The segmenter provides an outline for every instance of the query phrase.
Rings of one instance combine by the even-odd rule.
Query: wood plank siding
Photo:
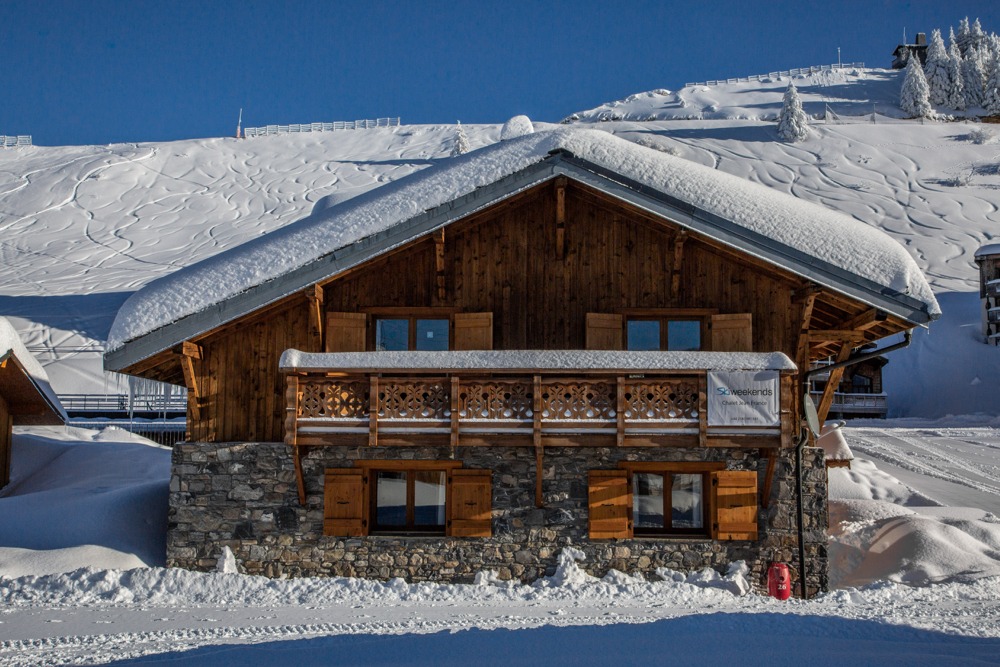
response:
[[[869,307],[821,289],[809,304],[809,322],[804,325],[805,300],[795,297],[811,285],[786,271],[736,251],[571,180],[562,184],[544,183],[447,226],[446,234],[432,233],[333,278],[321,285],[323,314],[372,312],[381,309],[445,309],[450,313],[492,313],[492,349],[586,349],[587,313],[627,313],[631,310],[678,308],[751,315],[753,351],[781,351],[796,361],[802,328],[833,330],[863,313]],[[202,398],[196,419],[189,409],[189,438],[206,441],[282,441],[285,383],[278,371],[279,354],[290,347],[312,352],[338,348],[335,325],[326,316],[324,337],[311,334],[310,311],[320,301],[298,292],[247,317],[193,340],[202,348],[202,359],[194,365]],[[129,368],[125,372],[183,384],[178,355],[167,351]],[[867,329],[869,340],[913,326],[890,317]],[[818,359],[837,347],[838,342],[808,341],[808,357]],[[558,187],[565,187],[564,212],[560,211]]]

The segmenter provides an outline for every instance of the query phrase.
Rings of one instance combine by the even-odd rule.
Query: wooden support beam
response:
[[[685,230],[679,230],[674,238],[673,245],[673,260],[671,270],[671,286],[670,297],[671,303],[676,305],[679,301],[680,282],[683,259],[683,249],[685,241],[687,240],[688,234]]]
[[[539,508],[543,508],[543,449],[541,428],[542,406],[542,392],[540,375],[533,375],[533,445],[535,450],[536,470],[535,504]]]
[[[839,385],[844,372],[844,367],[839,367],[831,370],[817,410],[818,420],[821,427],[824,424],[834,399],[835,392]],[[836,358],[836,362],[842,362],[848,359],[853,349],[850,343],[843,343]]]
[[[699,422],[698,447],[707,447],[708,426],[707,389],[707,374],[702,374],[698,379],[698,416]]]
[[[309,332],[313,343],[312,350],[319,352],[324,351],[323,327],[324,295],[323,289],[320,285],[316,284],[304,291],[304,295],[309,303]]]
[[[616,444],[619,448],[624,445],[625,425],[625,387],[624,389],[625,379],[624,375],[616,377]]]
[[[763,508],[768,508],[770,499],[778,450],[772,449],[767,450],[767,464],[763,487],[761,491],[761,496],[760,503]]]
[[[836,328],[842,330],[856,330],[863,331],[880,324],[884,323],[888,318],[888,313],[875,308],[872,308],[838,325]]]
[[[460,391],[460,377],[456,375],[451,376],[450,407],[451,415],[450,434],[450,444],[452,448],[458,446],[459,442],[459,425],[460,407],[459,403]]]
[[[556,182],[556,256],[558,260],[563,260],[565,256],[565,250],[566,204],[565,200],[566,188],[566,178],[559,178]]]
[[[305,487],[302,460],[305,454],[307,447],[296,445],[293,449],[293,456],[296,475],[296,479],[298,498],[301,506],[306,506],[306,491]]]
[[[377,375],[373,375],[370,380],[369,411],[369,447],[376,447],[378,444],[378,413],[379,401],[378,397],[379,387],[379,380]]]
[[[191,421],[199,421],[201,417],[201,406],[203,397],[200,389],[199,374],[203,351],[201,347],[189,341],[185,341],[174,348],[174,352],[180,356],[180,363],[185,383],[188,393],[188,408]],[[199,362],[196,367],[195,361]]]
[[[447,297],[446,286],[445,263],[445,229],[442,228],[433,233],[435,248],[435,257],[436,277],[437,297],[440,302],[445,302]]]
[[[810,343],[838,342],[859,344],[865,342],[865,335],[863,331],[844,330],[838,329],[836,330],[814,330],[809,332],[808,336]]]

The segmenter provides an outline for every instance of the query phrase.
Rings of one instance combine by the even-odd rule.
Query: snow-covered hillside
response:
[[[449,157],[457,137],[456,126],[419,126],[264,137],[246,140],[222,139],[98,147],[0,149],[0,312],[12,318],[32,352],[41,357],[58,392],[101,392],[106,385],[99,358],[115,311],[133,290],[178,268]],[[982,390],[1000,376],[1000,352],[976,341],[979,324],[974,251],[1000,234],[1000,142],[975,143],[968,137],[977,124],[961,122],[918,122],[886,117],[897,108],[899,73],[881,70],[847,70],[794,77],[808,113],[819,114],[828,102],[841,120],[813,124],[810,139],[793,145],[777,141],[775,123],[758,119],[776,117],[787,80],[705,86],[667,94],[649,93],[580,114],[579,122],[824,205],[884,229],[904,245],[925,272],[945,312],[943,317],[909,349],[895,353],[888,367],[891,415],[935,417],[953,413],[1000,413],[1000,392]],[[473,149],[497,141],[500,126],[463,126]],[[606,107],[625,118],[669,118],[657,121],[601,121]],[[872,124],[872,104],[880,112]]]

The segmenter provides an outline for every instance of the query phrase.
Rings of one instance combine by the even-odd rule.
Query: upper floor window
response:
[[[657,350],[696,351],[702,349],[702,319],[687,319],[655,318],[645,317],[643,318],[628,318],[626,324],[626,349],[631,350]]]
[[[450,318],[392,317],[375,319],[375,349],[379,351],[415,350],[424,351],[444,351],[449,349]]]

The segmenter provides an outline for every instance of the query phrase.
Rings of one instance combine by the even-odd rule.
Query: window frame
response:
[[[693,462],[627,462],[619,462],[619,468],[627,471],[628,475],[627,481],[629,495],[632,499],[628,509],[629,521],[634,539],[653,538],[682,538],[699,537],[710,538],[712,533],[712,510],[710,503],[711,474],[726,469],[726,464],[722,462],[697,461]],[[668,524],[672,523],[672,512],[668,512],[668,502],[672,502],[673,475],[701,475],[702,528],[674,528]],[[636,474],[658,474],[664,477],[663,508],[664,528],[639,528],[634,513]]]
[[[370,478],[369,497],[370,535],[393,535],[412,536],[416,535],[437,536],[445,536],[447,531],[447,513],[449,488],[448,479],[448,470],[444,467],[430,467],[422,466],[403,468],[396,466],[389,468],[373,466],[366,471]],[[405,508],[406,522],[404,526],[383,526],[378,523],[378,476],[380,472],[401,473],[406,474],[406,503]],[[443,506],[445,515],[441,524],[420,526],[415,523],[416,501],[415,495],[416,485],[416,474],[421,472],[426,473],[438,473],[443,475],[444,502]]]
[[[709,339],[709,326],[713,315],[719,314],[718,309],[627,309],[620,312],[623,318],[623,346],[625,350],[629,350],[629,342],[628,329],[630,321],[655,321],[659,323],[660,337],[659,351],[669,351],[669,321],[695,321],[699,323],[699,344],[698,351],[706,351],[706,343]]]

